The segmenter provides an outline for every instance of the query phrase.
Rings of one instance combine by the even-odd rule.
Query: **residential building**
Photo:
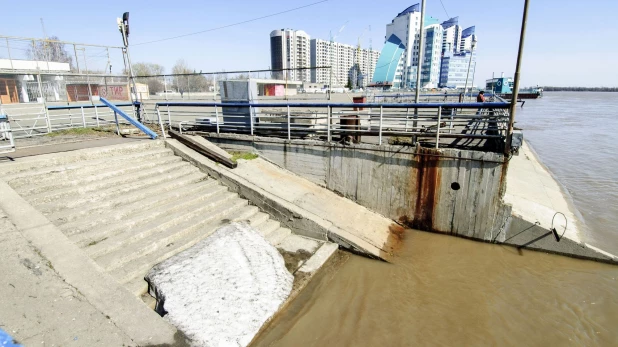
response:
[[[462,52],[467,51],[471,51],[472,49],[472,42],[477,40],[475,33],[475,26],[473,26],[463,30],[461,38],[460,46],[459,51]]]
[[[385,44],[378,61],[372,81],[372,85],[379,85],[389,88],[412,88],[416,86],[417,61],[419,46],[419,32],[425,36],[425,46],[423,63],[421,67],[421,82],[424,87],[432,87],[438,84],[440,72],[440,59],[443,42],[443,29],[437,19],[429,16],[425,17],[423,31],[420,27],[420,5],[416,4],[407,8],[396,16],[386,27]]]
[[[273,78],[278,79],[287,79],[297,81],[309,82],[311,78],[310,69],[303,70],[300,68],[308,68],[311,66],[310,51],[310,36],[302,30],[281,29],[272,31],[270,35],[271,67],[273,70],[284,69],[300,69],[298,70],[290,70],[273,73]]]
[[[330,69],[315,69],[311,70],[311,82],[326,85],[330,85],[331,81],[333,86],[342,87],[348,85],[348,81],[355,87],[362,87],[366,86],[373,76],[373,71],[380,55],[380,51],[359,48],[351,45],[318,39],[311,39],[310,44],[311,66],[316,67],[328,66],[332,68],[332,77],[330,74]]]
[[[475,69],[476,61],[476,52],[471,53],[469,52],[454,52],[448,51],[444,53],[442,60],[439,86],[449,88],[465,88],[466,78],[472,76],[467,76],[468,68],[469,64],[471,73]],[[472,81],[470,79],[467,86],[471,86]]]
[[[454,17],[442,23],[441,25],[443,29],[443,35],[442,52],[458,52],[460,47],[462,33],[462,29],[458,22],[458,17]]]

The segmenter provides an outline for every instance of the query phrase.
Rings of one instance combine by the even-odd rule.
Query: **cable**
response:
[[[550,229],[556,239],[557,242],[560,242],[565,233],[567,228],[568,220],[565,215],[561,212],[556,212],[552,218],[552,224]],[[556,228],[554,228],[554,220],[556,215],[557,215],[560,214],[564,217],[565,221],[565,224],[564,229],[562,235],[558,235]]]
[[[449,16],[447,11],[442,1],[443,0],[440,0],[440,4],[441,3],[444,10],[447,16],[447,18],[450,18],[450,16]]]
[[[169,40],[180,38],[193,35],[209,32],[226,28],[251,22],[283,14],[287,13],[312,6],[329,1],[330,0],[324,0],[287,10],[255,18],[235,23],[219,27],[209,29],[192,33],[156,40],[133,44],[131,45],[134,46],[147,44],[154,43]]]

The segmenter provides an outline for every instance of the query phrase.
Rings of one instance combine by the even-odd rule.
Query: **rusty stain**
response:
[[[406,232],[406,228],[396,223],[392,223],[389,227],[387,239],[382,248],[384,253],[381,254],[381,258],[387,261],[393,256],[394,256],[396,252],[400,250],[403,244]]]
[[[418,146],[417,151],[418,172],[416,181],[417,189],[417,193],[416,202],[412,227],[420,230],[429,231],[435,231],[433,227],[433,219],[438,200],[437,194],[441,179],[439,164],[441,157],[437,156],[429,156],[421,154],[440,154],[436,150],[425,148]]]

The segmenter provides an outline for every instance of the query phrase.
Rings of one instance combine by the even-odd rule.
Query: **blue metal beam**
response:
[[[111,103],[107,100],[101,96],[100,100],[103,104],[107,106],[126,120],[146,134],[152,139],[157,139],[157,134],[144,125],[133,118],[129,116],[123,111],[115,105]]]

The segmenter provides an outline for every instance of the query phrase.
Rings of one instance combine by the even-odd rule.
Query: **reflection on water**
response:
[[[322,274],[291,305],[255,343],[259,346],[374,346],[441,345],[454,346],[503,345],[522,346],[617,346],[618,341],[618,266],[610,265],[471,241],[449,236],[413,231],[408,231],[401,255],[390,264],[351,255],[343,265]]]
[[[528,101],[516,112],[517,126],[523,128],[524,136],[532,145],[542,161],[568,190],[572,196],[576,207],[581,212],[588,229],[583,238],[587,242],[618,255],[618,160],[615,160],[618,144],[615,137],[618,130],[618,93],[570,92],[546,92],[541,99]]]

